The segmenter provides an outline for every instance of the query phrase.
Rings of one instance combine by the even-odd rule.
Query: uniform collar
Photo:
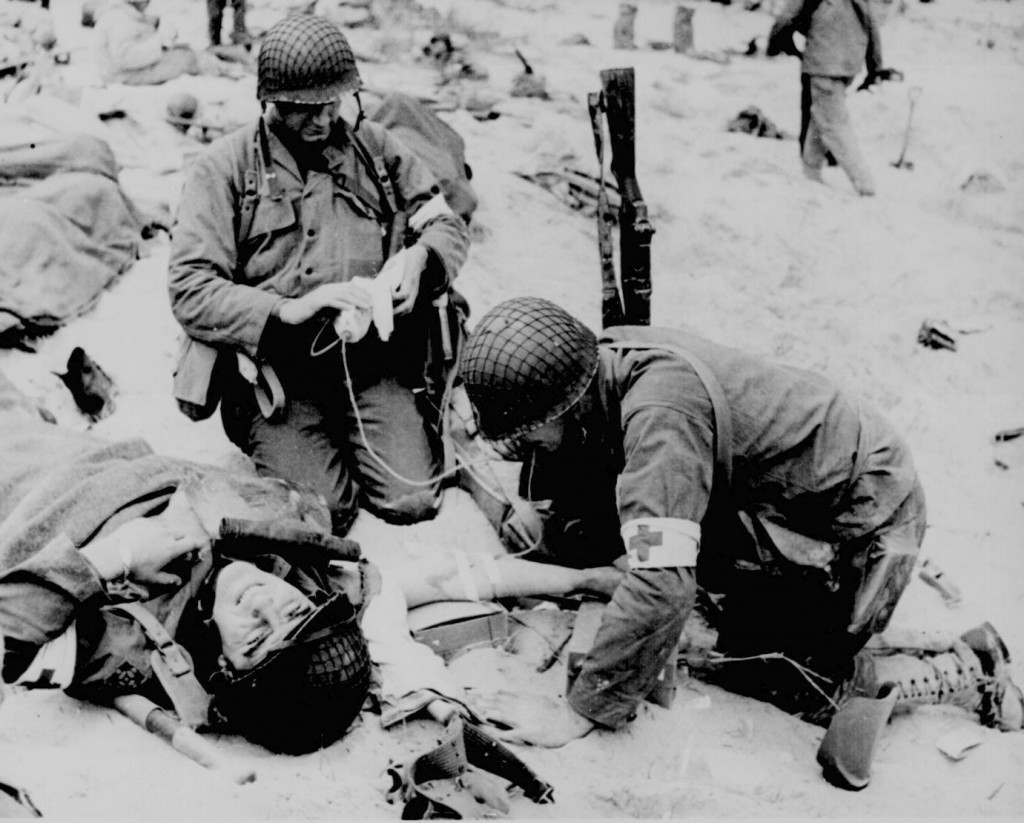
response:
[[[335,123],[321,153],[325,161],[326,170],[333,175],[340,173],[352,178],[356,171],[356,156],[350,149],[353,138],[351,127],[340,117]],[[303,177],[294,155],[271,124],[264,119],[271,161],[297,183],[302,184]]]

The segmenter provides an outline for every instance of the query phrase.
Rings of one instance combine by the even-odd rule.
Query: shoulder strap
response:
[[[251,229],[260,195],[259,186],[259,172],[261,153],[263,154],[263,165],[266,165],[268,149],[266,147],[263,122],[262,117],[251,140],[247,142],[247,165],[243,174],[243,190],[242,197],[239,207],[239,221],[236,237],[236,249],[247,238]]]
[[[372,178],[380,196],[382,203],[386,203],[390,212],[389,219],[393,219],[398,210],[394,187],[385,163],[383,153],[383,146],[378,143],[376,136],[368,128],[361,133],[371,139],[365,142],[355,131],[349,132],[357,155]],[[368,143],[372,143],[372,150],[368,147]]]
[[[110,607],[114,610],[122,612],[135,620],[142,628],[148,639],[155,647],[151,660],[155,674],[171,700],[181,722],[193,729],[207,725],[210,697],[198,682],[188,658],[179,644],[175,642],[160,621],[139,602],[129,602]]]
[[[721,385],[708,366],[700,358],[683,348],[670,344],[638,342],[640,341],[626,341],[604,342],[600,344],[615,350],[662,350],[671,352],[679,356],[689,364],[703,384],[712,403],[714,418],[715,473],[726,489],[731,488],[732,466],[732,436],[731,413]]]
[[[394,187],[383,156],[383,146],[378,142],[375,134],[371,130],[367,129],[362,133],[370,138],[374,151],[368,150],[366,144],[353,130],[350,134],[356,153],[374,181],[382,204],[386,204],[389,212],[386,216],[387,228],[383,243],[384,259],[389,258],[403,247],[406,228],[405,212],[399,210]]]

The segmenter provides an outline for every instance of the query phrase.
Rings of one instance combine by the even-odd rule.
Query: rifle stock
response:
[[[635,78],[633,68],[601,70],[604,107],[608,122],[611,151],[611,170],[617,181],[621,197],[619,217],[620,237],[620,273],[624,323],[636,325],[647,325],[650,321],[651,276],[650,261],[650,245],[654,230],[636,176],[635,131]]]

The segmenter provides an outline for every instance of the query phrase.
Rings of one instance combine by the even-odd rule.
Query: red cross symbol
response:
[[[630,552],[635,550],[640,561],[647,561],[649,558],[649,547],[662,545],[663,541],[663,534],[661,531],[651,532],[647,525],[640,525],[636,534],[630,538],[628,548]]]

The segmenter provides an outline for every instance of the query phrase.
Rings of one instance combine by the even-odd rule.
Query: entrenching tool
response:
[[[903,146],[899,158],[890,165],[896,168],[905,168],[908,170],[913,170],[913,162],[905,159],[908,148],[915,106],[923,90],[919,87],[915,86],[908,90],[909,107],[908,118],[904,136]]]
[[[114,707],[141,727],[168,742],[177,751],[206,768],[219,771],[235,783],[241,785],[252,782],[257,778],[255,770],[244,764],[235,762],[220,751],[210,742],[182,723],[173,715],[146,698],[135,694],[114,697],[113,703]]]

